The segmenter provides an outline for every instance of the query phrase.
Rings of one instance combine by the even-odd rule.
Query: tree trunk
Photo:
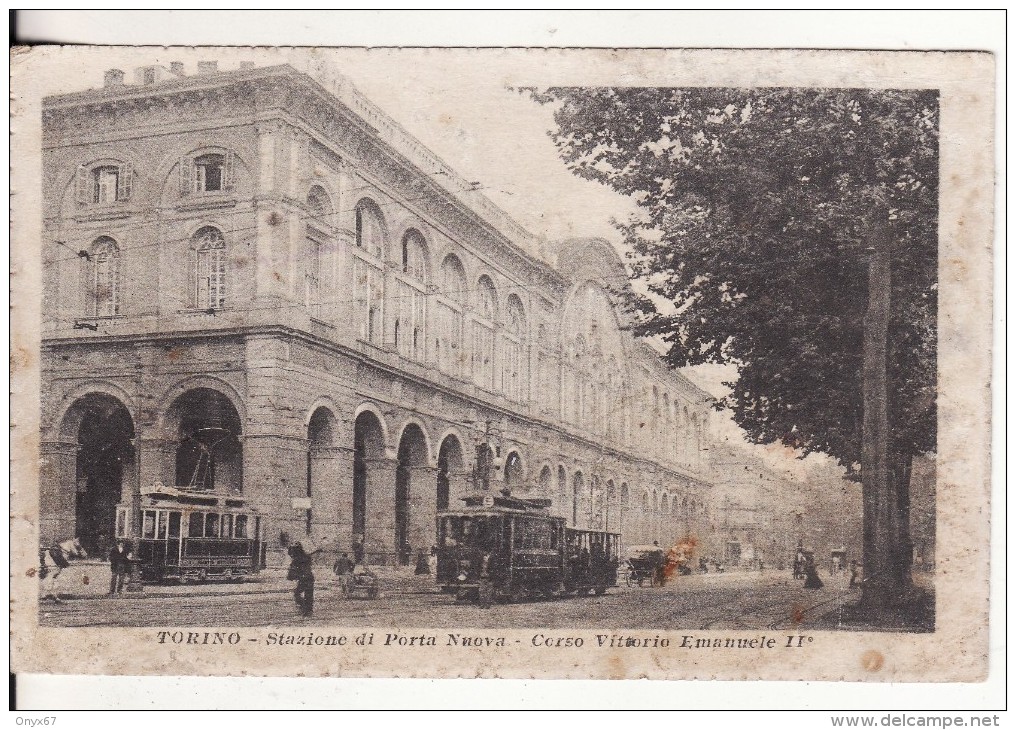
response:
[[[887,340],[890,305],[891,265],[885,218],[878,216],[873,226],[869,240],[871,251],[869,266],[868,306],[864,321],[862,389],[863,401],[862,452],[861,456],[863,507],[863,559],[864,579],[862,591],[862,606],[874,610],[889,605],[898,594],[898,557],[895,540],[897,498],[890,482],[888,416]]]
[[[912,456],[895,453],[892,457],[890,475],[890,492],[895,498],[893,516],[893,543],[895,548],[894,579],[899,588],[900,595],[905,596],[912,587],[913,546],[910,535],[910,484],[912,469]]]

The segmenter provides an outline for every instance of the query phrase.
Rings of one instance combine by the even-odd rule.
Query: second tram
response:
[[[442,510],[437,517],[438,556],[436,581],[443,591],[456,594],[460,599],[477,596],[481,579],[486,578],[492,582],[495,595],[503,600],[517,601],[533,595],[551,596],[601,594],[617,583],[620,535],[610,532],[568,528],[564,518],[549,513],[550,499],[525,499],[489,494],[464,496],[465,507],[457,510]]]

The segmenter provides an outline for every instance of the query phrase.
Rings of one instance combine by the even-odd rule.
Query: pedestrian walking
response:
[[[288,551],[291,558],[291,562],[287,576],[288,580],[295,580],[294,599],[297,607],[303,616],[310,616],[313,610],[314,590],[314,584],[315,580],[312,569],[312,559],[304,550],[301,543],[297,542]]]
[[[126,583],[130,572],[130,563],[132,555],[124,539],[118,539],[108,554],[111,573],[109,595],[112,596],[121,594]]]
[[[486,550],[481,558],[479,576],[478,598],[480,608],[489,609],[492,605],[494,590],[494,584],[493,580],[494,574],[494,557],[492,551]]]
[[[432,545],[428,557],[428,566],[431,574],[435,575],[437,574],[438,556],[438,549],[436,545]]]
[[[804,588],[809,589],[818,589],[823,587],[823,583],[818,575],[817,568],[813,558],[809,556],[805,559],[804,569],[805,581]]]
[[[416,558],[415,575],[426,575],[431,574],[428,558],[421,547],[418,551]]]
[[[338,557],[333,565],[333,572],[337,579],[340,590],[344,595],[347,594],[349,581],[353,570],[353,563],[350,559],[347,552]]]

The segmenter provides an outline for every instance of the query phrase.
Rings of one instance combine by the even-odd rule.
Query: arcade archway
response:
[[[385,458],[384,429],[378,417],[370,411],[363,411],[356,418],[354,425],[354,462],[352,508],[352,530],[354,547],[354,553],[361,553],[366,547],[368,526],[377,531],[383,527],[379,525],[369,526],[367,517],[368,485],[371,465]],[[358,554],[354,556],[361,560],[363,555]]]
[[[169,410],[169,423],[176,423],[175,485],[189,489],[223,492],[241,492],[243,483],[241,438],[242,427],[239,415],[233,403],[221,392],[208,388],[198,388],[185,392],[174,401]]]
[[[437,510],[448,509],[451,504],[452,496],[452,481],[455,475],[462,473],[464,465],[463,450],[460,442],[455,436],[449,435],[442,441],[439,452],[438,463],[436,502]]]
[[[420,549],[422,536],[413,534],[418,531],[413,529],[414,505],[418,510],[423,508],[419,494],[414,494],[414,482],[419,480],[419,476],[415,481],[414,474],[420,467],[426,467],[428,462],[426,440],[422,430],[417,424],[409,424],[403,431],[399,444],[395,483],[395,548],[399,564],[407,566],[412,556],[412,548]]]
[[[305,494],[311,501],[311,506],[307,509],[305,529],[308,535],[313,534],[314,517],[314,498],[327,490],[329,486],[328,482],[335,477],[331,455],[331,451],[335,444],[336,419],[332,411],[325,407],[318,407],[312,414],[307,427],[307,436],[306,477]]]
[[[125,405],[115,397],[104,393],[94,393],[82,397],[73,404],[65,416],[63,431],[76,440],[75,473],[74,534],[88,553],[102,555],[110,546],[115,533],[116,505],[129,496],[123,487],[134,482],[135,456],[133,441],[135,434],[133,420]]]

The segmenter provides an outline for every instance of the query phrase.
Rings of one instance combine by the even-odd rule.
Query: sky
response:
[[[322,63],[350,80],[360,91],[470,183],[478,183],[482,193],[531,232],[552,240],[576,236],[605,238],[620,250],[620,237],[611,220],[624,220],[637,209],[631,200],[602,185],[572,175],[559,157],[549,134],[555,127],[552,106],[541,106],[516,89],[520,87],[579,84],[597,77],[597,62],[612,70],[602,75],[603,83],[644,84],[639,68],[616,63],[607,50],[593,57],[554,51],[531,53],[501,49],[474,50],[420,49],[290,49],[77,48],[74,55],[47,63],[45,73],[38,74],[39,89],[43,95],[102,87],[104,70],[115,67],[126,71],[129,83],[136,67],[182,61],[188,75],[196,73],[197,61],[219,61],[219,70],[235,70],[243,60],[261,66],[288,63],[303,71]],[[731,366],[710,365],[684,369],[680,372],[717,398],[728,392],[722,381],[736,379],[736,370]],[[753,449],[772,467],[803,474],[804,465],[787,449],[775,446]],[[713,418],[717,437],[746,448],[740,429],[721,412]]]

